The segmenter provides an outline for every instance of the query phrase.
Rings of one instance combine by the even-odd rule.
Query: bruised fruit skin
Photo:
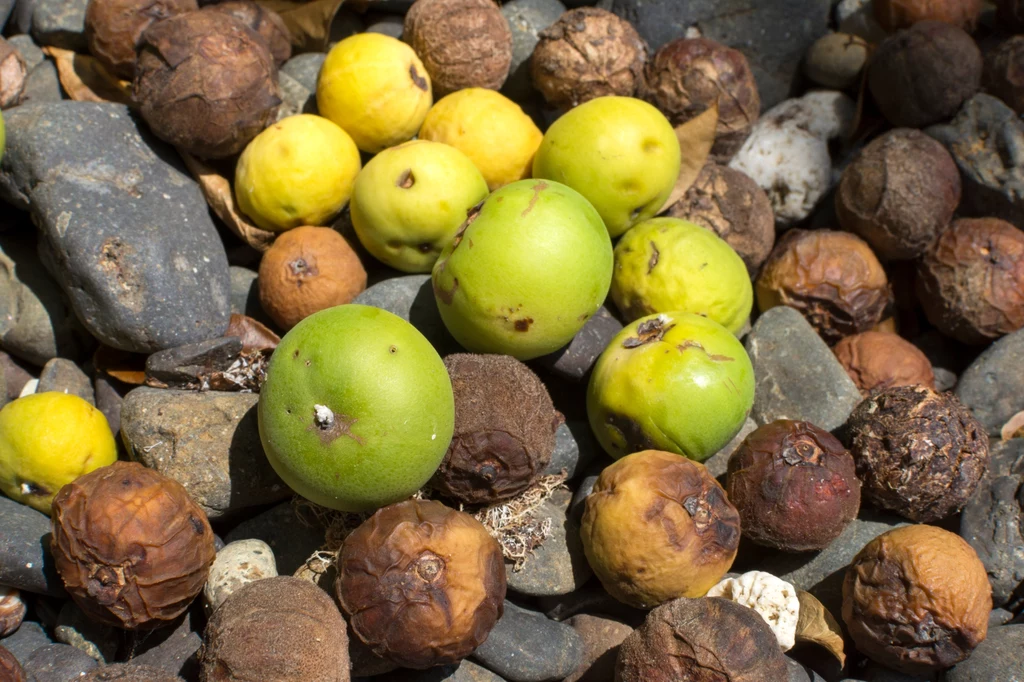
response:
[[[615,247],[615,267],[610,294],[627,321],[660,312],[679,311],[701,314],[721,324],[735,334],[747,322],[753,303],[753,290],[744,262],[731,246],[713,232],[692,223],[675,218],[654,218],[637,225],[626,232]]]
[[[569,187],[547,180],[525,180],[508,185],[495,192],[474,210],[438,259],[432,273],[433,287],[441,318],[456,341],[472,352],[508,354],[523,361],[553,352],[569,342],[604,302],[610,285],[613,261],[611,242],[599,215],[585,198]]]
[[[971,546],[958,535],[934,526],[912,525],[888,531],[868,543],[851,562],[844,579],[842,617],[857,649],[879,663],[909,675],[924,675],[953,665],[967,658],[975,647],[986,638],[992,603],[991,586],[984,566]]]
[[[218,12],[231,16],[245,24],[261,36],[266,42],[277,65],[281,66],[289,59],[292,53],[289,31],[278,13],[250,0],[230,0],[207,6],[203,11]]]
[[[454,405],[450,379],[437,352],[411,324],[386,311],[370,306],[350,304],[323,310],[304,319],[284,336],[271,358],[258,405],[259,432],[269,462],[285,482],[300,495],[323,506],[346,511],[368,511],[410,496],[427,482],[440,463],[453,435]]]
[[[897,334],[877,331],[869,331],[842,339],[833,349],[835,355],[853,381],[863,393],[869,393],[875,389],[917,384],[935,388],[935,378],[931,362],[921,350]]]
[[[681,454],[700,462],[717,452],[732,439],[742,426],[753,404],[754,394],[753,368],[744,348],[732,333],[714,321],[695,314],[672,312],[642,318],[625,327],[610,343],[594,367],[587,393],[587,410],[591,428],[607,453],[616,458],[644,449],[659,449]]]
[[[408,668],[421,669],[459,662],[483,643],[502,614],[507,582],[501,549],[482,524],[471,516],[430,500],[410,500],[382,508],[350,534],[338,554],[337,596],[354,632],[375,654]]]
[[[143,32],[154,23],[168,17],[199,9],[196,0],[91,0],[86,7],[84,28],[89,51],[110,73],[122,79],[130,79],[134,76],[137,48]]]
[[[161,628],[182,614],[203,589],[215,554],[213,532],[205,515],[180,483],[138,463],[120,461],[92,472],[63,487],[53,502],[53,529],[51,545],[56,570],[76,604],[93,620],[129,630]]]
[[[497,355],[452,354],[444,359],[451,378],[455,400],[455,431],[447,453],[432,481],[432,485],[447,496],[468,504],[490,503],[515,496],[529,487],[549,465],[555,445],[555,431],[563,419],[555,409],[544,383],[526,365],[508,356]]]
[[[487,197],[488,187],[481,173],[467,156],[454,147],[437,142],[416,140],[383,151],[370,160],[356,179],[350,208],[353,227],[361,243],[374,257],[393,268],[410,273],[430,272],[440,253],[462,225],[470,209]]]
[[[730,568],[736,555],[740,536],[740,517],[724,491],[703,465],[670,452],[646,450],[626,456],[603,470],[587,498],[581,525],[581,537],[588,562],[607,591],[618,600],[638,608],[649,608],[675,598],[703,596]]]
[[[25,674],[22,667],[19,662],[9,650],[0,645],[0,677],[9,682],[26,682]]]

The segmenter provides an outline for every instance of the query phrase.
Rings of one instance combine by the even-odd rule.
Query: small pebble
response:
[[[502,92],[515,101],[536,97],[537,92],[533,88],[530,72],[530,58],[539,39],[538,34],[556,21],[566,10],[566,5],[558,0],[513,0],[502,5],[501,12],[508,22],[512,36],[512,58],[508,76],[502,88]]]
[[[631,626],[615,620],[587,614],[580,614],[569,619],[568,624],[575,630],[582,640],[584,648],[584,655],[580,666],[564,679],[564,682],[602,682],[613,679],[616,660],[620,643],[634,630]]]
[[[191,609],[171,624],[146,634],[136,648],[130,662],[139,665],[145,665],[181,676],[187,680],[198,679],[198,667],[197,654],[202,644],[201,634],[204,621],[201,617],[201,610],[194,605]]]
[[[390,14],[368,13],[365,18],[366,27],[365,31],[371,33],[378,33],[401,39],[404,29],[404,17],[399,15]]]
[[[587,377],[591,369],[614,336],[622,330],[623,325],[608,309],[602,306],[586,323],[567,346],[548,355],[538,358],[534,362],[549,369],[557,375],[570,381],[581,382]]]
[[[29,680],[33,682],[71,682],[76,678],[98,667],[98,663],[87,654],[72,646],[65,644],[50,644],[36,650],[23,664],[23,668]]]
[[[210,570],[209,577],[203,592],[207,613],[211,613],[224,602],[227,597],[245,585],[266,578],[278,576],[273,550],[263,541],[256,539],[248,539],[230,543],[218,552]]]
[[[958,398],[966,405],[991,436],[998,437],[1003,426],[1015,414],[1024,410],[1024,330],[1020,330],[998,340],[980,355],[961,375],[955,392]]]
[[[561,424],[556,431],[556,443],[549,466],[543,471],[544,475],[557,474],[564,470],[567,474],[569,480],[573,480],[597,458],[603,455],[603,451],[595,439],[588,423],[580,421],[572,421]]]
[[[825,87],[840,89],[845,89],[858,83],[869,53],[869,45],[862,37],[843,33],[830,33],[819,38],[808,51],[804,64],[804,72],[812,80]]]
[[[522,608],[506,600],[504,606],[504,613],[492,630],[488,638],[472,655],[473,660],[497,673],[510,682],[544,682],[563,679],[580,666],[584,655],[584,646],[581,638],[570,626],[549,619],[543,614]]]
[[[430,276],[413,274],[393,277],[374,284],[357,296],[353,303],[378,307],[394,314],[409,322],[434,345],[441,356],[462,350],[451,336],[440,317],[434,295]]]
[[[32,35],[39,44],[52,46],[88,54],[88,45],[85,34],[85,12],[89,0],[35,0],[32,19]]]
[[[81,370],[77,364],[67,359],[58,357],[51,360],[45,364],[41,372],[37,389],[38,393],[54,391],[78,396],[95,406],[95,394],[91,379]]]
[[[245,539],[259,539],[269,545],[273,550],[279,575],[292,575],[324,544],[326,528],[315,524],[312,519],[298,516],[292,501],[286,501],[260,514],[243,521],[226,535],[224,539],[228,544]]]
[[[986,639],[974,650],[969,658],[944,673],[943,682],[1024,682],[1024,624],[1020,625],[1006,625],[989,629]]]
[[[59,613],[54,631],[55,639],[59,642],[73,646],[101,663],[114,662],[119,646],[119,633],[112,627],[98,623],[88,618],[80,608],[72,601],[67,601]]]
[[[976,551],[985,568],[992,586],[993,605],[997,607],[1005,606],[1013,612],[1024,605],[1024,475],[986,476],[961,512],[959,533]]]
[[[321,67],[326,58],[326,53],[308,52],[294,56],[281,66],[280,71],[286,74],[305,87],[309,91],[315,94],[317,81]]]
[[[510,563],[506,563],[508,589],[528,596],[543,596],[569,593],[579,588],[593,575],[584,554],[578,524],[567,516],[571,493],[567,491],[557,491],[537,509],[536,518],[541,519],[548,518],[551,522],[551,533],[545,541],[528,555],[521,570],[515,571]]]
[[[0,496],[0,584],[28,592],[58,596],[65,596],[62,583],[53,566],[53,560],[49,551],[50,517],[4,496]]]
[[[23,665],[35,651],[54,642],[40,623],[32,621],[25,621],[15,633],[0,640],[0,644],[9,650],[19,662]]]

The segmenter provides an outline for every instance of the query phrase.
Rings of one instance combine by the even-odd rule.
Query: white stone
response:
[[[759,571],[750,571],[737,578],[726,578],[710,589],[706,596],[725,598],[753,609],[761,615],[768,624],[778,640],[782,650],[787,651],[794,646],[799,613],[799,600],[794,586],[768,573]]]
[[[218,607],[234,592],[249,583],[278,575],[274,554],[270,546],[258,539],[247,539],[229,543],[218,552],[211,567],[208,580],[204,588],[204,600],[207,613],[211,613]]]

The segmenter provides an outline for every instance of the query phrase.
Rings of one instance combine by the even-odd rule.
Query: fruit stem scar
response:
[[[322,429],[330,428],[335,423],[335,416],[332,410],[326,406],[317,404],[314,405],[316,424]]]

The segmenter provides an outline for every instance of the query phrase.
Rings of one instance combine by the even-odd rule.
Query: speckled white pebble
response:
[[[233,593],[245,585],[265,578],[276,577],[278,574],[273,550],[263,541],[256,539],[247,539],[229,543],[218,552],[210,570],[209,577],[204,589],[204,600],[207,613],[211,613]]]
[[[752,571],[743,574],[737,578],[726,578],[710,589],[706,596],[725,598],[753,609],[763,617],[777,638],[783,652],[791,649],[795,643],[795,637],[799,614],[799,600],[794,586],[769,573],[758,571]]]

